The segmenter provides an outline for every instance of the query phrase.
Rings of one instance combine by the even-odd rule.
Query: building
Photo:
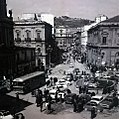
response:
[[[75,32],[73,28],[69,28],[68,26],[56,26],[55,29],[55,33],[56,41],[58,45],[59,48],[65,50],[72,45],[73,41],[73,35],[76,31],[75,29]]]
[[[13,32],[13,25],[14,25],[12,16],[12,12],[10,11],[9,10],[10,16],[11,17],[7,17],[6,1],[7,0],[0,0],[0,91],[4,86],[2,88],[2,84],[1,82],[5,79],[12,79],[12,78],[14,71],[14,55],[13,51],[14,47]]]
[[[86,50],[86,47],[88,39],[88,30],[92,27],[99,23],[99,22],[103,21],[107,19],[107,16],[103,15],[98,15],[95,19],[94,23],[89,24],[91,25],[84,25],[86,26],[82,27],[81,38],[81,44],[84,51]]]
[[[78,55],[82,54],[81,53],[81,31],[79,31],[73,34],[73,40],[74,38],[72,45],[73,45],[74,53],[76,53]]]
[[[24,47],[16,46],[14,48],[14,55],[15,53],[14,58],[14,62],[15,60],[14,65],[14,78],[27,74],[31,73],[32,72],[36,71],[35,58],[35,48]]]
[[[88,63],[89,63],[100,66],[103,65],[109,66],[107,67],[113,66],[115,65],[116,67],[119,63],[119,16],[116,16],[114,17],[101,22],[95,26],[93,26],[93,27],[89,29],[88,33],[88,37],[87,52],[87,59]]]
[[[54,15],[53,14],[45,13],[22,13],[24,14],[20,15],[16,21],[21,20],[34,20],[35,17],[35,20],[42,21],[47,23],[51,25],[52,25],[52,34],[54,34]]]
[[[26,19],[20,19],[19,17],[19,20],[15,21],[14,32],[14,37],[15,45],[18,46],[28,46],[36,49],[36,67],[41,68],[43,65],[45,69],[48,67],[49,67],[50,63],[54,63],[59,62],[59,57],[57,60],[56,55],[54,59],[53,51],[54,52],[56,52],[58,54],[59,51],[56,46],[55,40],[52,36],[52,26],[49,24],[38,19],[36,14],[28,14]]]
[[[9,10],[9,17],[7,16],[6,1],[7,0],[0,0],[0,92],[6,92],[6,89],[10,91],[11,90],[12,80],[16,77],[20,76],[33,71],[35,70],[35,64],[34,66],[35,58],[34,60],[35,56],[34,58],[35,49],[32,48],[18,47],[14,45],[14,39],[13,28],[14,24],[12,16],[12,12],[13,11]],[[28,66],[27,67],[27,68],[24,67]],[[21,72],[23,73],[20,73]]]

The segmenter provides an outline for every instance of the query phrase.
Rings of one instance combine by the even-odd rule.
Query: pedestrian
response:
[[[58,101],[58,91],[56,91],[55,96],[55,100],[57,104]]]
[[[53,78],[51,76],[50,81],[51,83],[50,86],[54,85],[53,84]]]
[[[96,113],[95,107],[94,106],[91,110],[91,119],[94,119],[95,118],[97,114]]]
[[[83,109],[83,105],[81,101],[79,101],[77,105],[78,108],[77,109],[78,112],[81,112]]]
[[[16,99],[19,100],[19,92],[17,92],[16,95]]]
[[[77,112],[77,104],[75,99],[74,98],[73,107],[74,107],[73,111],[76,112]]]
[[[42,90],[38,89],[38,94],[41,94],[42,96]]]
[[[83,93],[82,92],[82,88],[83,87],[79,86],[79,94]]]
[[[62,104],[63,102],[63,100],[62,95],[60,95],[59,100]]]
[[[47,110],[49,113],[52,109],[51,108],[52,99],[50,95],[46,96],[48,97],[47,104]]]
[[[107,94],[107,87],[104,87],[103,90],[102,94]]]
[[[78,96],[75,96],[73,100],[73,111],[76,112],[77,112],[77,98],[76,97]]]
[[[40,107],[40,111],[42,112],[43,104],[43,99],[42,94],[37,94],[36,99],[37,107]]]
[[[17,110],[20,105],[19,94],[19,92],[17,92],[16,95],[16,101],[15,104],[16,102],[15,106],[16,104],[15,108],[15,112]]]
[[[45,102],[47,102],[47,97],[49,93],[49,90],[48,89],[44,89],[44,94]]]

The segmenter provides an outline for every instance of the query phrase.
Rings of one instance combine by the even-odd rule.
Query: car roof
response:
[[[58,90],[54,89],[49,90],[50,93],[54,93]]]
[[[99,99],[103,97],[104,96],[96,95],[91,97],[94,98],[98,98]]]
[[[87,104],[92,103],[96,103],[97,105],[97,102],[92,100],[86,103],[89,103]]]
[[[92,100],[91,99],[90,103],[94,103],[98,104],[99,102],[100,101]]]

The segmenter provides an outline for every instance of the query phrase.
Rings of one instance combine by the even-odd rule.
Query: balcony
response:
[[[15,42],[20,43],[21,42],[21,38],[15,38]]]
[[[27,42],[31,42],[31,38],[25,38],[26,43]]]
[[[41,42],[43,40],[40,38],[35,38],[36,43],[37,42]]]

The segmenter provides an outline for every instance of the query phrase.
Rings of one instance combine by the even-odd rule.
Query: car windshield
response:
[[[23,82],[13,82],[13,85],[16,86],[23,86],[24,85]]]
[[[56,94],[51,92],[50,95],[54,95]]]
[[[86,105],[95,106],[96,106],[98,105],[94,102],[90,102]]]
[[[62,88],[63,88],[63,85],[60,85],[57,87]]]
[[[65,83],[65,80],[60,80],[59,83]]]
[[[102,99],[96,98],[92,98],[92,100],[100,101]]]

